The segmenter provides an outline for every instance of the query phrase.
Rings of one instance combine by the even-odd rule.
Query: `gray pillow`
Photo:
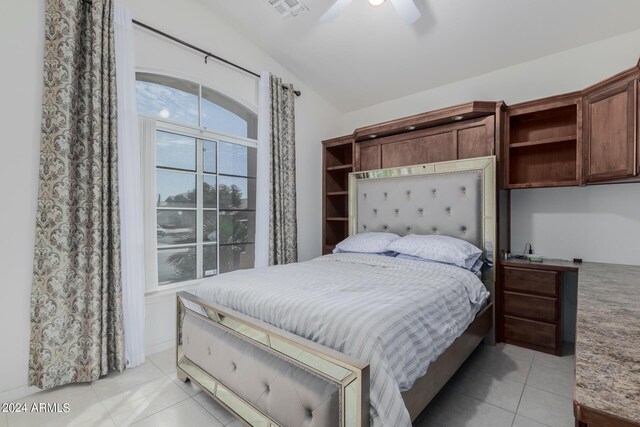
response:
[[[337,244],[333,252],[336,253],[346,252],[367,253],[381,253],[390,252],[387,248],[389,244],[401,237],[393,233],[379,232],[367,232],[365,233],[355,234],[348,237],[344,240]]]
[[[398,252],[399,254],[422,258],[428,260],[452,264],[470,270],[472,270],[477,261],[482,254],[482,250],[463,240],[448,236],[438,235],[418,235],[412,234],[393,241],[385,250]]]

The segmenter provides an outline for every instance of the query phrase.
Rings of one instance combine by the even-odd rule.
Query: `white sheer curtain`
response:
[[[128,368],[134,367],[143,363],[145,359],[144,349],[145,269],[144,246],[143,197],[136,102],[134,44],[134,36],[132,22],[128,9],[122,4],[114,3],[114,26],[118,109],[117,118],[119,194],[120,200],[121,234],[121,251],[125,353]]]
[[[270,175],[269,167],[270,151],[270,131],[271,127],[270,122],[271,116],[270,107],[271,101],[270,96],[270,73],[262,71],[259,84],[258,138],[257,160],[256,219],[255,256],[255,268],[268,266],[269,260],[269,207]]]

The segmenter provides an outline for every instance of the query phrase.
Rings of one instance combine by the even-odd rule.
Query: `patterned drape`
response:
[[[269,212],[269,265],[297,262],[296,179],[295,150],[295,131],[294,90],[292,85],[283,87],[282,80],[272,75],[270,79],[271,89],[270,178],[271,176]]]
[[[47,0],[45,18],[44,91],[34,269],[31,304],[31,330],[29,384],[44,388],[75,382],[88,382],[96,380],[110,370],[122,370],[125,365],[124,357],[120,255],[120,227],[118,189],[116,123],[116,83],[114,54],[113,7],[111,0],[93,0],[92,5],[79,0]]]

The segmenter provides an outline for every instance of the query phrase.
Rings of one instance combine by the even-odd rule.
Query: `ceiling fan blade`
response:
[[[421,16],[420,12],[416,6],[413,0],[390,0],[399,15],[405,21],[409,23],[413,23],[417,21]]]
[[[340,12],[344,9],[350,4],[352,0],[336,0],[332,6],[321,16],[320,21],[325,22],[330,22],[334,20],[338,16]]]

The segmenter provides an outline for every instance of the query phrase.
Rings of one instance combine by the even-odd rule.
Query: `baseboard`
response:
[[[149,346],[145,348],[145,352],[146,356],[147,356],[167,350],[175,347],[175,339],[174,339],[172,340],[171,340],[156,344]]]
[[[0,403],[4,403],[9,402],[26,397],[41,391],[42,390],[38,388],[33,386],[24,385],[15,388],[0,392]]]

